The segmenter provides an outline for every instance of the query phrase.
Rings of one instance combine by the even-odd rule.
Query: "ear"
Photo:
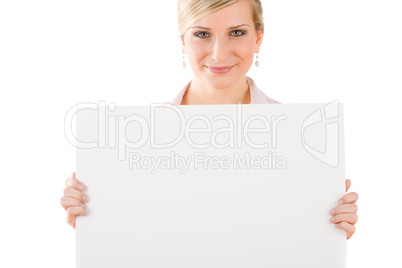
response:
[[[255,53],[259,53],[260,47],[262,43],[264,35],[264,31],[263,29],[260,33],[256,33],[256,40]]]
[[[183,35],[182,37],[181,35],[182,49],[182,53],[185,54],[187,53],[185,45],[185,35]]]

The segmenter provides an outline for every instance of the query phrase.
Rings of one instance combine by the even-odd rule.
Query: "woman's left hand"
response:
[[[330,211],[331,216],[330,221],[331,223],[335,224],[335,228],[342,229],[346,232],[348,240],[352,236],[355,231],[355,225],[358,219],[357,212],[356,214],[358,208],[356,204],[355,204],[358,199],[358,194],[354,192],[351,192],[346,194],[338,201],[338,205]],[[346,182],[346,192],[347,192],[352,182],[348,179]]]

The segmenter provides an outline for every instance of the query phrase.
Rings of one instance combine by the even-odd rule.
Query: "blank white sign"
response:
[[[241,105],[197,105],[177,106],[165,104],[129,107],[116,107],[112,105],[83,105],[77,108],[76,117],[77,161],[76,176],[86,185],[85,193],[89,199],[87,206],[88,215],[76,217],[76,264],[78,268],[88,267],[189,268],[208,267],[212,268],[303,267],[346,267],[346,233],[329,222],[330,211],[345,192],[345,175],[343,125],[343,104],[334,102],[329,104],[263,104]]]

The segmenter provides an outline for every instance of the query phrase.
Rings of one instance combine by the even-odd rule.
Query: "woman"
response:
[[[254,53],[258,53],[263,40],[264,30],[262,15],[262,8],[260,0],[178,0],[178,24],[183,47],[183,56],[188,53],[188,60],[194,75],[192,80],[181,90],[172,103],[178,105],[219,104],[235,104],[239,102],[243,104],[266,103],[279,103],[264,94],[246,74],[249,70],[253,62]],[[358,219],[356,202],[358,198],[357,193],[352,192],[346,194],[338,201],[338,205],[330,211],[330,220],[336,227],[345,231],[349,240],[355,231],[355,225]],[[75,177],[75,172],[71,178],[67,179],[64,195],[61,199],[61,204],[67,211],[67,221],[74,229],[76,216],[82,216],[86,215],[84,203],[88,202],[88,198],[82,193],[84,186]],[[350,188],[351,181],[346,179],[346,192]],[[258,54],[256,64],[258,68]]]

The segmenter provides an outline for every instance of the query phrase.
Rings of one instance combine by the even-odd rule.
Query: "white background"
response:
[[[0,1],[0,20],[1,158],[2,182],[0,188],[1,222],[1,267],[24,267],[35,265],[43,267],[75,267],[75,230],[65,222],[66,213],[59,203],[65,181],[75,169],[75,149],[64,137],[64,116],[73,105],[83,102],[97,102],[101,100],[119,105],[147,105],[152,102],[171,101],[192,76],[190,69],[181,67],[182,56],[176,18],[176,1]],[[357,231],[348,242],[348,267],[402,267],[400,253],[402,249],[401,208],[401,118],[402,112],[399,98],[402,90],[402,10],[400,0],[365,1],[359,0],[321,1],[317,0],[295,1],[263,1],[265,26],[265,35],[260,54],[260,68],[253,66],[248,74],[267,95],[283,103],[330,102],[337,99],[345,105],[346,176],[352,181],[351,190],[360,194]]]

